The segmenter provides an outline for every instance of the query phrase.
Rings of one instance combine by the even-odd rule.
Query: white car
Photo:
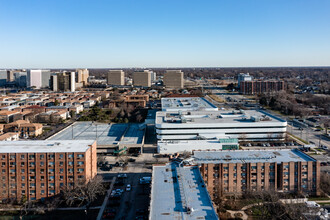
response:
[[[131,185],[129,184],[127,184],[126,189],[126,191],[131,191]]]

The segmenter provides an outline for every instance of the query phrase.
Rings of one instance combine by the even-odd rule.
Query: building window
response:
[[[16,162],[10,162],[10,166],[16,166]]]
[[[4,162],[2,162],[2,166],[5,166],[7,164]]]
[[[21,180],[24,181],[25,180],[25,176],[21,176]]]
[[[35,159],[35,155],[29,155],[29,160],[34,160]]]
[[[44,154],[40,155],[40,160],[43,160],[44,159],[44,155],[42,155]]]
[[[30,173],[35,173],[35,169],[30,169]]]
[[[55,158],[54,154],[49,154],[48,157],[50,159],[54,159]]]
[[[20,159],[21,157],[21,160],[25,159],[25,155],[21,155]]]
[[[35,183],[31,183],[30,185],[31,187],[35,187]]]
[[[2,159],[5,159],[7,157],[4,155],[2,155]]]
[[[256,167],[258,166],[251,166],[251,170],[252,168],[253,170],[258,168]]]
[[[59,159],[63,159],[63,154],[60,154],[59,157]]]
[[[68,162],[69,166],[73,166],[74,164],[74,162],[70,161]]]
[[[56,185],[53,183],[49,183],[50,188],[51,187],[54,187]]]
[[[228,174],[224,174],[224,176],[223,174],[224,178],[228,178]]]
[[[289,169],[289,165],[284,165],[284,167],[283,165],[284,169]]]
[[[83,165],[85,163],[82,161],[78,161],[78,165]]]
[[[11,174],[12,173],[15,173],[16,170],[14,169],[10,169]]]
[[[49,162],[48,165],[51,166],[55,165],[55,162]]]
[[[54,176],[49,176],[50,181],[51,180],[54,180],[55,179]]]
[[[30,161],[29,166],[35,166],[35,162],[31,162]]]
[[[41,183],[41,187],[44,187],[46,185],[43,183]]]
[[[64,162],[60,162],[59,165],[62,166],[64,165]]]
[[[41,190],[41,194],[44,194],[45,192],[45,190]]]
[[[49,169],[50,174],[51,173],[55,172],[55,169]]]
[[[40,176],[41,181],[45,179],[44,176]]]
[[[24,166],[25,164],[25,162],[21,162],[21,166]]]
[[[74,157],[74,154],[68,154],[68,158],[70,158],[70,159]]]
[[[71,168],[69,169],[68,170],[69,173],[73,173],[73,169]]]
[[[17,157],[14,155],[10,155],[10,159],[13,160]]]
[[[7,171],[4,169],[2,169],[2,173],[5,173]]]
[[[35,190],[31,190],[30,192],[31,194],[35,194],[36,191]],[[31,197],[31,199],[32,199],[32,198]]]
[[[21,186],[23,189],[25,187],[25,183],[22,183]]]
[[[44,166],[44,162],[40,162],[40,166]]]

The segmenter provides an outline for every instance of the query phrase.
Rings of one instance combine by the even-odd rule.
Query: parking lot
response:
[[[152,167],[152,163],[160,162],[158,158],[154,158],[151,154],[145,154],[138,157],[125,157],[127,156],[120,157],[106,156],[103,160],[102,164],[104,165],[99,164],[98,173],[103,176],[104,181],[111,180],[115,175],[117,179],[106,207],[103,217],[106,219],[144,219],[148,219],[150,198],[150,184],[140,184],[140,179],[143,177],[151,177]],[[125,161],[129,161],[134,158],[134,162],[129,162],[125,165]],[[111,167],[110,169],[104,169],[105,165]],[[128,184],[130,185],[130,189],[126,189]],[[167,158],[164,159],[166,163]]]

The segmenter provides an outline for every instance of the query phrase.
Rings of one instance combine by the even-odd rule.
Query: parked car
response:
[[[127,175],[125,174],[118,174],[118,176],[116,177],[121,178],[127,178]]]
[[[129,184],[127,184],[126,189],[126,191],[131,191],[131,185]]]

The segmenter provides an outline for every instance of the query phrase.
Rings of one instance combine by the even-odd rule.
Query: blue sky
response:
[[[220,67],[287,66],[330,66],[330,0],[324,0],[186,0],[89,0],[0,0],[0,68],[74,68],[78,67],[97,68],[152,67]]]

